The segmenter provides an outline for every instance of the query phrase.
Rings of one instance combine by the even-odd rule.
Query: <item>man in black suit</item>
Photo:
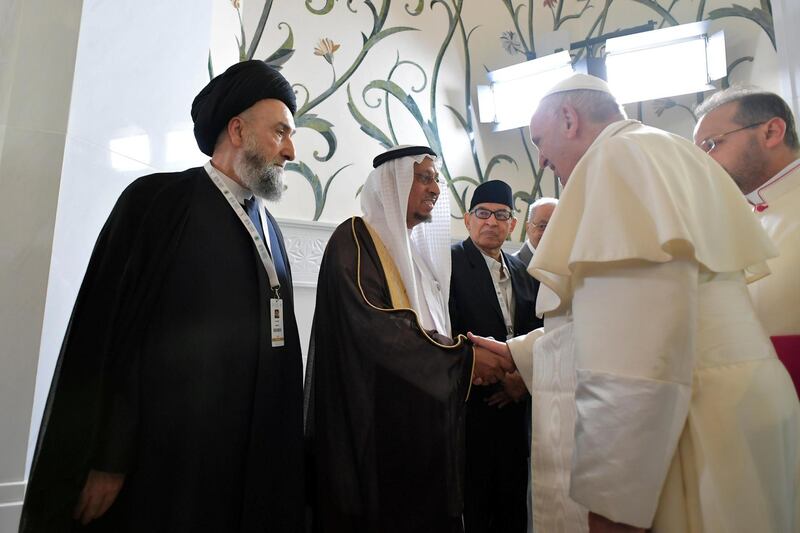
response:
[[[522,261],[526,266],[529,265],[533,257],[535,250],[538,246],[541,239],[558,202],[557,198],[545,197],[541,197],[529,206],[526,227],[526,240],[518,251],[512,255]]]
[[[516,221],[513,215],[513,196],[510,187],[502,181],[488,181],[475,189],[468,212],[463,219],[471,237],[452,246],[452,268],[450,298],[450,310],[453,335],[470,332],[502,340],[525,333],[542,325],[541,320],[535,316],[535,303],[539,282],[527,274],[525,263],[501,251],[501,246],[514,229]],[[524,533],[527,525],[528,435],[529,406],[530,397],[518,373],[507,374],[503,383],[488,387],[473,387],[467,406],[466,434],[465,533]]]

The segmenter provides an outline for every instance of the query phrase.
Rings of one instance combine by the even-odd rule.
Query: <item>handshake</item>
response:
[[[493,384],[504,379],[506,375],[515,372],[516,368],[509,349],[505,343],[493,339],[478,336],[468,333],[467,336],[474,345],[474,369],[472,377],[473,384],[478,385],[489,384]]]

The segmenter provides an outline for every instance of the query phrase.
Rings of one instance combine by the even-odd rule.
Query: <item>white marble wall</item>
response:
[[[136,177],[156,171],[176,170],[203,163],[206,158],[197,149],[193,138],[190,105],[195,95],[208,81],[207,60],[211,23],[211,0],[178,0],[148,3],[147,10],[136,0],[85,0],[82,17],[56,221],[30,437],[34,443],[56,360],[69,316],[97,235],[120,192]]]
[[[800,4],[795,0],[772,0],[772,4],[778,55],[778,73],[781,85],[781,94],[791,105],[796,117],[800,115],[800,56],[796,53],[800,48],[800,34],[796,31],[800,24]]]
[[[37,359],[39,349],[60,173],[62,166],[81,8],[81,2],[64,2],[56,11],[47,0],[2,0],[0,4],[0,303],[0,450],[0,532],[15,531],[25,484],[25,462]]]
[[[207,81],[207,61],[211,24],[211,0],[179,0],[143,3],[134,0],[53,2],[46,0],[0,0],[0,244],[0,470],[0,533],[15,531],[27,476],[27,468],[55,362],[74,299],[97,234],[120,191],[136,176],[155,170],[184,168],[204,160],[193,142],[189,110],[192,98]]]

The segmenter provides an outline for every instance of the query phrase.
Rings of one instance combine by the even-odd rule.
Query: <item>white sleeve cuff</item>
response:
[[[515,364],[528,390],[532,391],[533,373],[533,354],[535,341],[544,334],[544,328],[538,328],[523,336],[514,337],[506,342],[508,346]]]

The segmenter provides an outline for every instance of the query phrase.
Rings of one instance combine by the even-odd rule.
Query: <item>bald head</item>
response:
[[[539,166],[551,168],[564,186],[575,166],[586,151],[605,127],[614,122],[627,118],[624,111],[612,94],[601,90],[585,89],[575,89],[557,92],[546,96],[539,105],[530,122],[530,132],[532,141],[539,151]]]
[[[529,206],[526,228],[526,236],[534,248],[537,248],[550,220],[558,202],[557,198],[543,197],[537,200]]]

